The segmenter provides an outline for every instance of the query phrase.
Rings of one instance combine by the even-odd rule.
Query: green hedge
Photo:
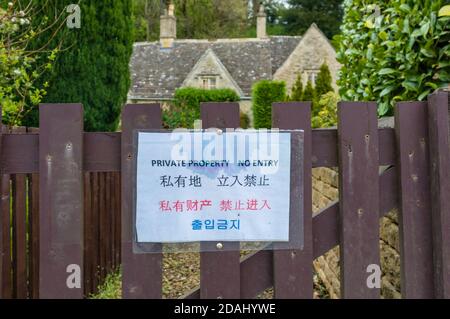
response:
[[[441,9],[449,0],[420,1],[416,0],[376,0],[370,1],[370,6],[366,0],[348,0],[344,2],[345,14],[342,29],[342,36],[339,37],[340,45],[338,52],[338,61],[343,65],[339,77],[340,94],[344,100],[357,101],[366,101],[377,100],[379,107],[379,115],[391,115],[395,102],[409,100],[423,100],[436,89],[447,85],[450,81],[450,18],[446,12]]]
[[[215,89],[209,90],[187,87],[189,88],[181,88],[175,91],[175,95],[169,110],[164,111],[163,116],[164,126],[171,129],[180,128],[193,128],[194,122],[200,118],[200,104],[203,102],[236,102],[240,100],[240,98],[235,91],[228,89]]]
[[[265,128],[271,128],[272,122],[272,103],[277,102],[282,102],[286,100],[286,86],[285,82],[279,81],[274,81],[264,80],[256,83],[253,87],[252,93],[254,122],[254,126],[256,129]]]

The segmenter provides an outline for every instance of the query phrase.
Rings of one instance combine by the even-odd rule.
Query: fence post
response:
[[[397,104],[395,112],[397,146],[398,152],[399,180],[400,203],[399,208],[400,251],[401,261],[401,283],[402,297],[409,299],[428,299],[434,297],[432,238],[431,219],[429,160],[428,115],[426,102],[403,102]]]
[[[449,124],[448,107],[449,99],[448,92],[439,92],[429,96],[428,104],[429,126],[431,177],[431,202],[433,245],[434,269],[435,297],[449,299],[450,297],[450,202],[447,200],[450,193],[450,160],[449,137]]]
[[[224,248],[230,251],[219,252],[213,251],[217,249],[215,243],[207,242],[202,242],[201,247],[203,251],[200,255],[200,297],[203,299],[236,299],[240,298],[240,242],[228,242],[223,244]],[[212,128],[224,129],[229,128],[238,128],[240,125],[239,103],[202,103],[201,108],[201,115],[203,129]]]
[[[39,294],[41,299],[68,299],[72,298],[78,299],[83,297],[83,176],[82,154],[83,150],[83,110],[81,104],[45,104],[40,106],[39,164],[40,183],[39,198],[39,212],[40,256],[39,275],[40,279]]]
[[[381,272],[379,242],[379,208],[379,145],[377,107],[376,103],[341,102],[338,108],[339,184],[340,246],[341,298],[375,299],[380,297]]]
[[[309,299],[313,298],[313,252],[312,229],[312,161],[311,163],[312,153],[311,112],[311,102],[294,102],[290,103],[277,103],[273,104],[272,127],[282,129],[300,129],[304,130],[304,142],[303,193],[303,221],[290,218],[290,227],[293,227],[302,221],[304,225],[304,245],[303,250],[274,250],[274,282],[275,298],[280,299]],[[299,203],[293,200],[293,194],[291,194],[291,202],[290,206],[293,211],[297,210]]]
[[[124,299],[158,299],[162,298],[162,254],[133,254],[133,213],[132,209],[133,205],[133,182],[132,178],[133,174],[133,131],[137,129],[161,129],[162,125],[162,116],[160,104],[134,104],[132,105],[126,105],[122,115],[122,147],[121,151],[122,171],[122,251],[122,268],[123,272],[122,287],[122,295]]]

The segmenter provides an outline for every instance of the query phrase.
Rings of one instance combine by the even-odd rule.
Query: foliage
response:
[[[256,129],[265,128],[271,128],[272,122],[272,103],[277,102],[282,102],[286,100],[286,86],[285,82],[281,81],[275,81],[263,80],[258,82],[253,86],[252,95],[253,105],[254,125]]]
[[[3,110],[3,122],[10,125],[24,125],[23,120],[27,112],[32,108],[36,108],[46,93],[47,82],[40,86],[36,84],[37,80],[46,72],[50,70],[59,50],[55,47],[51,51],[49,46],[43,46],[34,50],[30,50],[29,43],[35,38],[41,34],[42,30],[48,26],[45,23],[34,25],[32,23],[36,9],[31,2],[21,4],[20,1],[14,1],[7,3],[0,1],[0,104]],[[57,23],[58,19],[52,23]]]
[[[294,101],[302,101],[303,99],[303,82],[301,73],[299,73],[292,89],[291,96],[290,94],[289,100]]]
[[[247,18],[247,7],[245,1],[239,0],[174,0],[175,10],[175,14],[177,18],[177,38],[219,38],[238,37],[245,33]],[[160,15],[164,13],[169,3],[169,0],[133,0],[134,4],[134,11],[136,34],[135,41],[152,41],[159,40],[159,33]]]
[[[47,80],[50,84],[47,95],[43,101],[50,103],[82,103],[84,107],[85,119],[85,131],[112,131],[116,130],[122,106],[126,101],[130,84],[129,61],[132,53],[133,39],[132,0],[105,0],[101,1],[89,0],[79,0],[81,11],[81,29],[65,29],[65,41],[67,48],[56,61],[52,74]],[[55,10],[63,10],[65,6],[73,2],[73,0],[32,0],[42,5],[42,12],[38,15],[44,19],[52,16]],[[36,114],[28,120],[34,124],[38,121]],[[41,37],[40,41],[50,41],[49,37]]]
[[[103,284],[102,283],[98,288],[99,293],[89,296],[89,299],[121,299],[122,291],[122,272],[120,268],[118,270],[107,275],[105,280]]]
[[[318,109],[317,115],[312,116],[312,128],[318,128],[334,126],[337,124],[337,105],[340,99],[339,95],[334,92],[328,92],[320,97],[319,101],[317,103],[317,111]]]
[[[180,128],[193,128],[195,120],[200,119],[200,104],[203,102],[235,102],[240,100],[240,98],[235,91],[228,89],[214,89],[210,90],[188,87],[190,88],[181,88],[176,90],[173,102],[168,110],[164,111],[163,116],[164,126],[171,129]]]
[[[303,94],[303,101],[309,101],[314,102],[316,99],[316,92],[311,81],[308,81]]]
[[[438,16],[439,10],[443,7],[445,0],[425,1],[410,0],[372,1],[368,7],[365,0],[346,0],[344,22],[340,39],[340,48],[338,54],[338,60],[343,65],[340,75],[339,85],[342,98],[346,100],[357,101],[367,101],[374,100],[378,101],[380,115],[390,115],[396,102],[408,100],[423,100],[436,89],[447,85],[450,81],[450,17],[446,15]]]
[[[342,5],[343,0],[324,0],[320,1],[316,0],[288,0],[289,7],[282,11],[281,16],[282,24],[285,25],[286,33],[295,35],[302,34],[309,28],[312,23],[316,23],[329,39],[339,33],[339,28],[341,24],[343,14]]]
[[[341,0],[314,1],[310,0],[289,0],[290,7],[286,6],[286,0],[173,0],[176,9],[177,25],[177,37],[181,39],[186,38],[205,38],[209,39],[222,38],[256,37],[256,18],[261,2],[264,6],[267,16],[267,34],[272,35],[302,35],[312,23],[316,22],[329,38],[338,33],[342,17]],[[170,0],[133,0],[134,8],[133,13],[135,20],[135,41],[157,41],[159,37],[160,16],[168,6]]]
[[[318,96],[319,97],[329,92],[334,90],[332,86],[332,76],[327,64],[324,63],[321,67],[318,75],[316,79],[315,89],[317,97]]]
[[[243,112],[240,112],[240,128],[244,129],[248,129],[250,126],[250,118],[248,114]]]

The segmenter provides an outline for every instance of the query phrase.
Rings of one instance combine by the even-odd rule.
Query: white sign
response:
[[[262,241],[289,242],[290,177],[291,167],[291,134],[287,132],[255,131],[245,131],[219,134],[215,132],[184,132],[169,133],[138,132],[137,140],[136,187],[136,238],[138,243],[177,243],[207,241]]]

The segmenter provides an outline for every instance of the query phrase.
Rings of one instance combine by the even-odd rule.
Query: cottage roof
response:
[[[193,68],[208,50],[212,50],[240,88],[245,97],[250,96],[252,84],[256,81],[272,78],[274,74],[288,58],[300,42],[301,36],[275,36],[265,39],[223,39],[211,41],[207,40],[175,40],[172,47],[168,49],[162,48],[159,42],[135,43],[130,65],[132,84],[129,94],[129,99],[168,99],[172,98],[177,88],[181,87]]]

